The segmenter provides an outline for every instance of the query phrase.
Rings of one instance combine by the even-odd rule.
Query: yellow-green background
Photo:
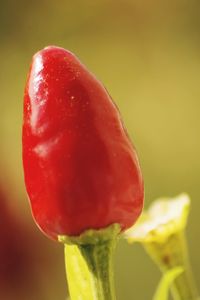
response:
[[[21,156],[21,135],[23,92],[26,76],[32,55],[37,51],[47,45],[58,45],[73,51],[105,85],[120,109],[127,128],[138,151],[145,182],[146,198],[146,207],[155,198],[161,196],[174,196],[181,192],[188,192],[192,199],[192,206],[187,233],[190,247],[191,260],[197,282],[200,286],[200,237],[200,189],[199,185],[200,169],[200,141],[199,137],[200,129],[200,2],[196,0],[96,0],[17,0],[0,0],[0,185],[6,196],[6,202],[17,216],[21,227],[26,230],[25,237],[18,241],[18,232],[17,225],[6,233],[10,242],[15,236],[14,243],[10,243],[14,253],[15,244],[18,243],[18,254],[15,264],[8,263],[12,279],[0,282],[0,299],[9,300],[52,300],[65,299],[66,291],[62,246],[43,237],[32,220],[24,187]],[[117,300],[150,300],[161,275],[139,245],[131,246],[120,240],[116,253],[115,261]],[[21,269],[21,265],[24,257],[23,250],[27,253],[30,263]],[[0,218],[0,249],[4,247],[4,238],[1,238],[1,227],[6,228],[6,224],[1,224]],[[2,261],[0,256],[0,274]]]

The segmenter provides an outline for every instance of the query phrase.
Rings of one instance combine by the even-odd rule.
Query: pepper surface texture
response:
[[[33,216],[40,229],[50,237],[57,240],[58,235],[78,236],[88,229],[97,229],[104,228],[114,223],[120,224],[122,230],[131,226],[136,220],[140,214],[143,206],[143,198],[144,192],[142,175],[135,149],[128,136],[121,119],[119,111],[104,87],[71,52],[59,47],[49,46],[34,55],[25,88],[24,103],[23,138],[23,159],[25,182],[31,205]]]

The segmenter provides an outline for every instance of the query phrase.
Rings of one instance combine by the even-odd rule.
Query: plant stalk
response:
[[[116,300],[114,285],[113,262],[113,257],[118,235],[120,230],[119,225],[114,224],[107,228],[99,231],[91,230],[87,231],[81,236],[77,238],[71,238],[63,236],[59,237],[60,241],[64,242],[65,250],[65,262],[69,291],[71,300]]]
[[[171,286],[171,292],[174,300],[199,300],[198,291],[195,284],[190,264],[186,240],[184,232],[180,232],[169,237],[167,241],[162,243],[157,243],[157,242],[146,244],[145,248],[148,253],[156,263],[159,267],[163,273],[164,273],[178,266],[183,267],[184,271],[174,281]]]

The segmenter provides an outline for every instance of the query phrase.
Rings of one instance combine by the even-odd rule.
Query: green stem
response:
[[[65,243],[65,259],[67,276],[70,295],[71,300],[115,300],[114,280],[113,271],[113,255],[117,239],[117,235],[119,232],[119,226],[116,224],[100,231],[87,231],[82,237],[78,238],[60,237],[59,240]],[[68,242],[70,238],[71,243]]]
[[[196,287],[194,281],[189,260],[187,245],[186,239],[184,234],[183,232],[170,236],[166,242],[160,243],[155,242],[150,244],[146,244],[145,247],[146,250],[157,264],[163,273],[172,269],[175,267],[180,266],[184,267],[184,272],[175,279],[172,285],[171,290],[174,300],[196,300],[200,299],[198,295],[198,292]]]

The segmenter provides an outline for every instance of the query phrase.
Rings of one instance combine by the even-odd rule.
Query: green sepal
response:
[[[99,229],[98,230],[90,229],[85,231],[81,234],[78,236],[72,236],[62,235],[58,236],[58,241],[63,243],[66,244],[75,244],[79,245],[90,244],[96,244],[100,242],[106,241],[112,239],[120,233],[121,229],[120,225],[116,223],[113,224],[105,228]]]

